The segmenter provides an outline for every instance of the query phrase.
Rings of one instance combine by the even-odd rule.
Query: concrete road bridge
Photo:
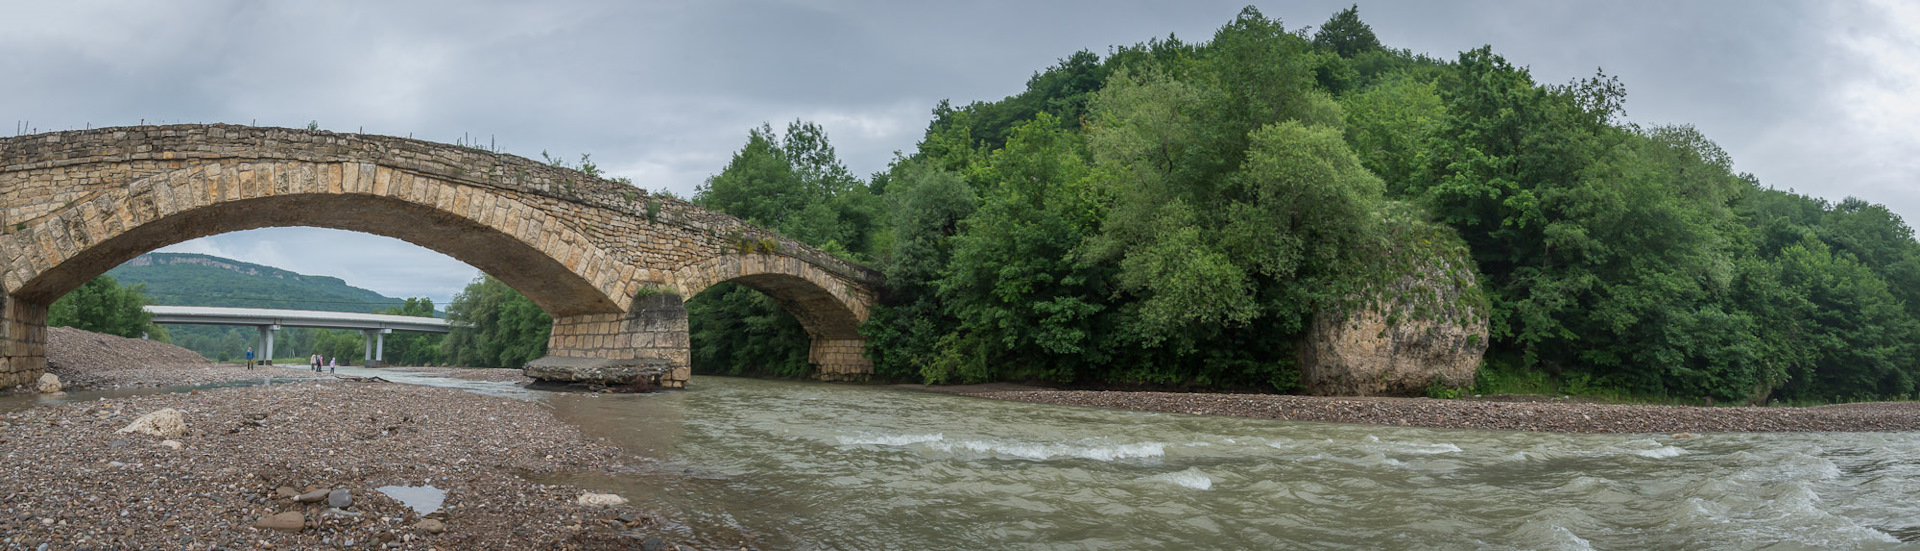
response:
[[[812,338],[810,357],[818,379],[863,379],[872,372],[857,327],[868,315],[880,278],[875,271],[725,215],[666,196],[523,158],[467,147],[382,136],[225,125],[177,125],[110,128],[0,138],[0,318],[0,389],[35,380],[45,369],[46,308],[54,299],[139,254],[198,237],[265,227],[308,226],[356,231],[396,238],[443,253],[481,269],[527,296],[554,318],[547,356],[529,364],[527,373],[541,379],[610,382],[642,378],[662,387],[681,387],[689,380],[689,341],[684,300],[719,282],[732,281],[768,294],[799,319]]]
[[[143,308],[152,315],[153,323],[195,325],[250,326],[257,329],[259,337],[254,348],[262,353],[261,357],[270,360],[275,357],[275,332],[282,328],[316,328],[357,330],[365,334],[366,350],[364,357],[376,362],[384,362],[384,337],[395,331],[450,333],[450,325],[446,319],[438,318],[369,313],[226,307],[202,307],[150,305]]]

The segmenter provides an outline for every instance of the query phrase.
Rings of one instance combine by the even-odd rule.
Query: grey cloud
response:
[[[936,101],[995,100],[1020,91],[1030,75],[1081,49],[1097,52],[1172,34],[1190,41],[1204,40],[1241,10],[1243,1],[985,2],[922,3],[840,0],[745,2],[332,2],[40,3],[0,1],[9,29],[0,38],[0,117],[32,121],[43,130],[155,122],[224,122],[300,126],[312,120],[333,131],[364,131],[451,142],[464,136],[531,158],[544,150],[571,160],[589,152],[600,165],[645,187],[689,194],[743,143],[747,128],[805,118],[821,122],[855,173],[883,170],[895,151],[914,147]],[[1868,3],[1767,2],[1392,1],[1361,2],[1361,13],[1387,44],[1445,58],[1486,43],[1548,84],[1591,75],[1598,66],[1626,82],[1629,120],[1646,124],[1691,123],[1727,148],[1738,164],[1771,185],[1832,197],[1856,194],[1920,214],[1920,197],[1910,188],[1920,147],[1914,141],[1868,135],[1843,92],[1878,68],[1835,38],[1853,34],[1898,32]],[[354,241],[355,255],[320,243],[310,256],[340,258],[313,272],[375,279],[395,261],[354,265],[371,248],[419,249]],[[1292,28],[1315,26],[1353,0],[1262,2],[1261,10]],[[215,236],[229,250],[239,237]]]

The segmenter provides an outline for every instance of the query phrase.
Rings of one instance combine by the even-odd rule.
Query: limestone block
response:
[[[650,358],[613,359],[577,357],[547,356],[528,363],[523,369],[524,375],[538,380],[557,382],[573,382],[610,385],[631,384],[638,381],[653,382],[673,370],[670,361]]]
[[[117,433],[139,433],[170,438],[179,436],[186,433],[187,427],[180,412],[170,407],[143,415],[127,426],[119,429]]]

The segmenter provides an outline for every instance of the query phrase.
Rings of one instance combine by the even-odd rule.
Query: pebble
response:
[[[352,503],[351,493],[348,489],[342,488],[331,491],[327,495],[328,506],[338,509],[344,509],[350,507]]]
[[[414,525],[415,528],[430,534],[440,534],[444,532],[446,528],[443,522],[435,519],[423,519]]]
[[[327,499],[331,490],[326,488],[322,488],[300,494],[294,497],[294,501],[304,503],[318,502],[324,499]]]
[[[304,529],[305,521],[304,514],[298,511],[287,511],[266,517],[255,523],[255,527],[290,533],[299,533]]]

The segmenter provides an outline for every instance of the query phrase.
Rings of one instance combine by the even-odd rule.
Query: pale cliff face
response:
[[[1302,381],[1310,393],[1321,395],[1418,395],[1435,382],[1452,389],[1470,385],[1489,343],[1487,311],[1468,296],[1478,291],[1469,259],[1434,257],[1385,287],[1391,291],[1349,312],[1320,312],[1300,346]]]

